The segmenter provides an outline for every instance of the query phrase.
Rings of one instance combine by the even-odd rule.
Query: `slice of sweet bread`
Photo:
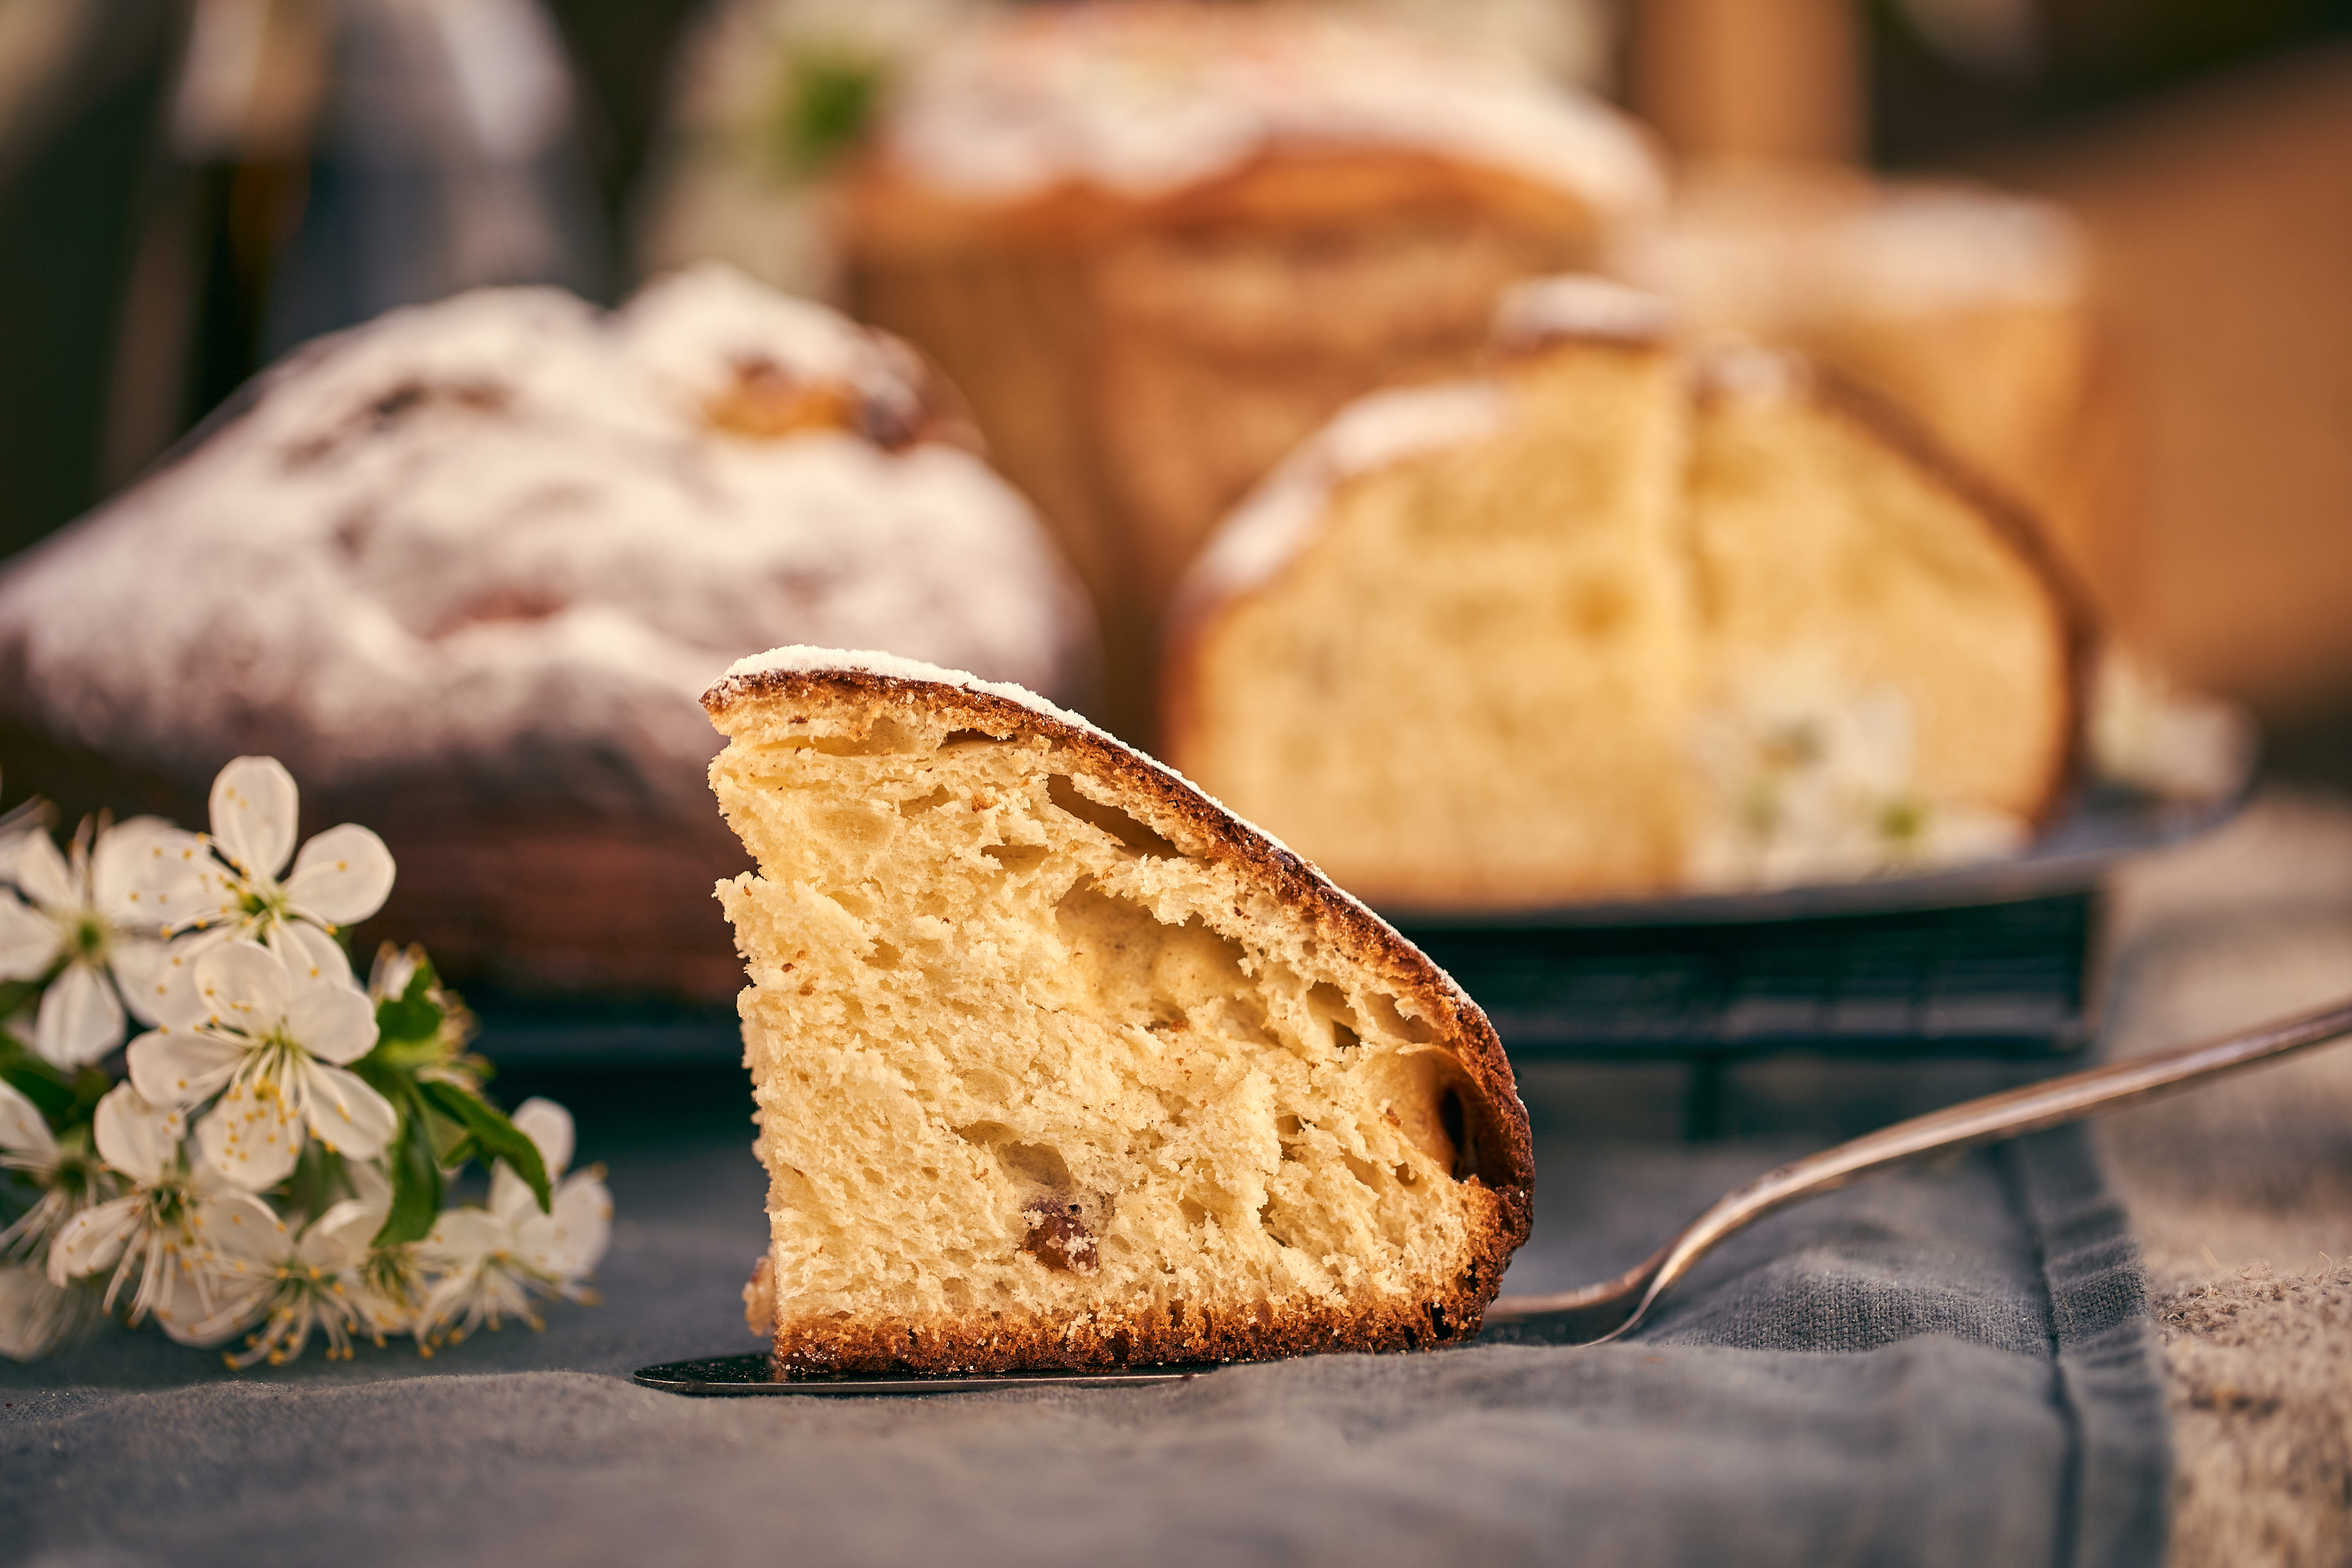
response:
[[[1503,313],[1501,363],[1488,378],[1360,402],[1328,427],[1229,520],[1180,592],[1162,699],[1174,763],[1373,903],[1401,910],[1523,905],[1832,879],[1975,857],[2017,842],[2049,806],[2066,774],[2074,732],[2079,623],[2031,529],[1893,414],[1790,356],[1757,351],[1685,352],[1654,299],[1593,279],[1572,278],[1520,293]]]
[[[1682,364],[1638,295],[1596,283],[1587,290],[1574,343],[1524,360],[1505,378],[1392,392],[1355,405],[1297,455],[1225,527],[1179,597],[1162,718],[1176,764],[1253,819],[1275,824],[1344,888],[1401,906],[1524,902],[1555,895],[1640,891],[1675,880],[1681,869],[1687,810],[1684,763],[1695,658],[1679,482],[1689,438]]]
[[[746,1298],[782,1370],[992,1369],[1100,1365],[1424,1346],[1472,1336],[1529,1220],[1529,1135],[1507,1064],[1486,1016],[1420,952],[1301,861],[1156,763],[1024,690],[887,656],[793,647],[737,664],[703,700],[729,743],[710,769],[719,804],[760,868],[718,888],[751,981],[740,1004],[770,1190],[771,1248]]]

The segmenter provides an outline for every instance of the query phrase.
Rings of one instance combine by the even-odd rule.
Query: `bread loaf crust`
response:
[[[1267,1306],[1250,1316],[1203,1316],[1197,1310],[1088,1309],[1006,1322],[991,1314],[910,1321],[892,1314],[793,1321],[787,1303],[778,1303],[773,1351],[780,1373],[846,1371],[1001,1371],[1264,1358],[1331,1350],[1401,1352],[1475,1338],[1510,1257],[1529,1233],[1534,1171],[1529,1127],[1499,1037],[1478,1006],[1425,955],[1297,856],[1221,806],[1171,770],[1076,720],[983,690],[851,668],[765,671],[730,676],[702,699],[715,723],[732,735],[763,711],[791,721],[793,703],[814,698],[855,703],[871,719],[916,709],[1001,739],[1041,737],[1095,779],[1117,787],[1125,808],[1180,845],[1190,858],[1232,866],[1323,942],[1370,971],[1413,1007],[1459,1071],[1465,1130],[1456,1176],[1473,1199],[1468,1252],[1455,1275],[1420,1299],[1381,1300],[1345,1310],[1318,1304]]]

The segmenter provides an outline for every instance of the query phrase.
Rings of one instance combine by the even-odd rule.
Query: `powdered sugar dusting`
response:
[[[1743,342],[1729,342],[1712,346],[1698,359],[1698,374],[1702,387],[1709,393],[1744,402],[1777,402],[1799,395],[1811,379],[1804,361],[1791,352]]]
[[[1958,183],[1849,184],[1749,175],[1702,181],[1679,203],[1670,221],[1640,236],[1632,259],[1639,275],[1684,303],[1695,320],[1705,322],[1803,321],[1820,314],[1862,312],[1897,316],[1990,307],[2067,308],[2081,300],[2089,280],[2088,246],[2075,222],[2054,205]]]
[[[855,672],[889,679],[942,685],[995,697],[1086,731],[1171,771],[1103,731],[1085,718],[1016,683],[988,680],[969,672],[881,651],[835,648],[808,645],[789,645],[736,660],[703,695],[704,705],[724,704],[764,676]]]
[[[1311,540],[1334,489],[1346,479],[1424,453],[1492,438],[1506,427],[1513,412],[1509,394],[1497,383],[1481,380],[1398,389],[1370,395],[1349,405],[1267,476],[1220,527],[1175,593],[1173,618],[1180,619],[1205,601],[1251,590],[1270,579]]]
[[[1091,635],[1084,601],[1023,500],[967,452],[920,441],[888,452],[844,429],[812,427],[767,440],[716,431],[698,412],[700,388],[726,384],[739,353],[754,351],[797,384],[850,376],[862,395],[914,400],[885,339],[716,272],[662,283],[616,319],[552,290],[486,290],[390,316],[304,349],[267,375],[246,408],[167,468],[16,562],[0,580],[0,663],[22,673],[0,697],[33,727],[132,767],[201,781],[236,751],[268,750],[318,789],[421,777],[492,795],[706,819],[712,734],[695,703],[714,664],[791,637],[886,647],[1061,691],[1086,663]]]
[[[1036,7],[968,29],[919,65],[905,83],[887,134],[896,159],[938,187],[982,198],[1016,200],[1071,181],[1143,197],[1224,173],[1271,145],[1369,145],[1425,150],[1516,173],[1579,195],[1611,218],[1646,217],[1663,206],[1664,180],[1642,137],[1611,110],[1536,75],[1461,57],[1373,19],[1301,5],[1237,6],[1161,3]]]
[[[1675,327],[1674,307],[1662,297],[1594,276],[1571,274],[1528,280],[1513,286],[1504,296],[1496,314],[1494,334],[1496,343],[1507,348],[1530,348],[1550,341],[1570,338],[1593,338],[1640,342],[1664,339]]]
[[[801,380],[849,386],[869,399],[913,410],[922,374],[919,360],[902,342],[861,327],[822,305],[780,294],[724,266],[704,265],[653,281],[636,294],[614,322],[622,351],[645,375],[694,409],[720,391],[730,371],[765,363],[789,371]]]

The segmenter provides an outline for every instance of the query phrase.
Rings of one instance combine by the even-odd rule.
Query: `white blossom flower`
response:
[[[30,1208],[0,1232],[0,1355],[22,1361],[47,1353],[96,1320],[97,1301],[89,1290],[59,1286],[47,1279],[40,1259],[48,1243],[83,1202],[89,1189],[86,1175],[60,1148],[37,1107],[13,1086],[0,1080],[0,1168],[20,1172],[39,1185],[40,1195]]]
[[[575,1173],[563,1179],[552,1194],[551,1211],[542,1211],[527,1184],[501,1162],[495,1168],[487,1208],[451,1208],[442,1215],[420,1248],[425,1265],[436,1277],[414,1331],[421,1348],[461,1340],[485,1322],[495,1331],[510,1316],[541,1328],[531,1301],[540,1297],[594,1300],[583,1282],[600,1260],[609,1241],[611,1201],[598,1170]],[[519,1106],[511,1120],[537,1146],[551,1182],[565,1170],[573,1150],[573,1125],[568,1111],[553,1101],[534,1098]]]
[[[285,1222],[245,1231],[211,1260],[219,1303],[213,1321],[201,1327],[224,1338],[247,1323],[260,1321],[241,1353],[224,1355],[228,1365],[241,1368],[263,1361],[277,1366],[299,1355],[314,1331],[327,1337],[329,1360],[352,1358],[353,1332],[373,1332],[363,1300],[362,1271],[369,1255],[369,1241],[383,1223],[383,1212],[363,1200],[346,1200],[333,1205],[296,1234]]]
[[[413,1242],[377,1246],[373,1240],[389,1215],[393,1196],[393,1184],[379,1162],[352,1161],[347,1163],[356,1209],[349,1222],[362,1247],[355,1300],[362,1330],[380,1347],[389,1335],[410,1331],[425,1294],[419,1244]]]
[[[87,819],[66,856],[44,831],[23,832],[0,847],[0,878],[14,885],[23,899],[0,896],[0,979],[36,979],[58,971],[43,993],[34,1028],[32,1045],[46,1059],[63,1068],[96,1061],[122,1042],[127,1011],[152,1023],[153,994],[163,961],[163,935],[182,914],[194,914],[205,894],[201,841],[156,817],[140,817],[96,833]]]
[[[343,1066],[364,1056],[378,1038],[373,1007],[348,980],[289,967],[275,952],[242,938],[213,946],[194,961],[191,993],[172,992],[162,1025],[132,1041],[127,1053],[131,1083],[156,1105],[183,1110],[219,1097],[196,1128],[206,1163],[241,1187],[256,1191],[269,1187],[290,1173],[308,1132],[333,1151],[361,1161],[379,1154],[398,1127],[394,1107]]]
[[[184,1119],[180,1111],[155,1107],[126,1083],[110,1091],[97,1106],[93,1131],[100,1156],[128,1182],[127,1194],[82,1210],[63,1226],[50,1248],[47,1277],[56,1286],[112,1268],[102,1302],[110,1311],[129,1287],[128,1321],[135,1325],[152,1314],[169,1335],[184,1342],[205,1343],[198,1331],[219,1314],[209,1260],[225,1247],[234,1249],[241,1234],[275,1222],[268,1208],[245,1194],[220,1190],[204,1169],[191,1170],[184,1155]]]
[[[219,858],[206,863],[207,889],[204,907],[181,919],[178,928],[204,933],[177,955],[183,975],[203,951],[221,941],[241,937],[265,944],[296,974],[313,973],[354,984],[348,958],[333,933],[381,909],[395,879],[394,859],[377,834],[349,823],[327,829],[296,849],[299,790],[289,773],[273,757],[238,757],[223,768],[211,789],[209,844]],[[182,984],[178,973],[166,983]]]
[[[111,1194],[102,1173],[92,1170],[86,1155],[79,1158],[62,1150],[37,1108],[20,1090],[0,1079],[0,1169],[19,1172],[33,1182],[41,1194],[26,1211],[0,1231],[0,1261],[38,1260],[52,1237],[78,1210]]]

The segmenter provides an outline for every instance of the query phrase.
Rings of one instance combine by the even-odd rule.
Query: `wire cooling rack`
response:
[[[2004,902],[1883,913],[1706,924],[1407,929],[1412,937],[1483,1005],[1513,1057],[1727,1057],[1795,1048],[1855,1052],[2029,1057],[2076,1050],[2095,1027],[2095,952],[2100,898],[2091,890]]]

